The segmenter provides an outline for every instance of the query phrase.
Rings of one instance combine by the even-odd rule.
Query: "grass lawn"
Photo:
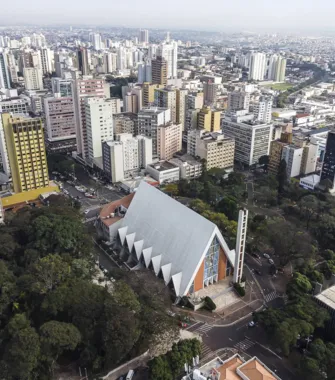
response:
[[[292,87],[293,87],[293,85],[288,83],[276,83],[274,84],[268,84],[264,87],[272,88],[274,90],[286,91],[287,90]]]

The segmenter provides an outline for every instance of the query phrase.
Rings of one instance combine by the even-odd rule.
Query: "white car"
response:
[[[270,258],[269,257],[268,262],[272,265],[274,265],[274,261]]]
[[[84,213],[86,215],[91,211],[89,210],[85,210]]]
[[[249,327],[255,327],[255,325],[256,325],[254,321],[250,321],[248,324]]]
[[[270,255],[266,254],[268,253],[263,253],[263,257],[267,259],[270,259]]]
[[[69,195],[69,191],[65,189],[63,189],[63,191],[65,195]]]

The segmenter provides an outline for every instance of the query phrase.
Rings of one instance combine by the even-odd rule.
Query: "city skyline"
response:
[[[24,25],[29,19],[29,25],[36,24],[51,25],[55,24],[92,25],[105,26],[109,25],[139,28],[143,27],[152,28],[172,28],[215,31],[235,31],[239,30],[250,31],[279,31],[325,31],[329,32],[333,30],[332,10],[335,10],[335,5],[328,0],[321,0],[317,6],[311,1],[296,0],[294,6],[287,0],[282,1],[279,8],[269,4],[265,7],[263,1],[257,0],[251,3],[244,0],[237,0],[228,8],[217,0],[212,1],[208,7],[204,8],[200,2],[187,0],[183,2],[171,1],[168,8],[162,12],[152,0],[139,3],[134,0],[129,0],[123,3],[109,3],[101,0],[95,12],[90,3],[68,2],[61,0],[56,3],[46,3],[41,0],[33,0],[29,5],[21,0],[14,0],[13,6],[5,8],[0,17],[0,22],[4,25]],[[213,16],[213,9],[218,16]]]

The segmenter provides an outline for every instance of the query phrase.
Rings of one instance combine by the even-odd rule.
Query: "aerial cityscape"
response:
[[[316,19],[308,28],[300,20],[294,25],[292,9],[269,22],[270,5],[261,16],[259,1],[253,7],[240,0],[224,13],[221,26],[214,13],[223,11],[219,5],[200,11],[204,4],[186,2],[165,11],[149,0],[140,5],[132,0],[115,6],[101,3],[98,17],[91,4],[68,4],[62,1],[45,9],[41,0],[29,4],[18,0],[0,16],[0,380],[240,380],[335,380],[335,35],[331,29],[331,4],[321,1],[326,8],[305,4],[306,22]],[[246,7],[238,22],[238,7]],[[283,10],[291,5],[284,0]]]

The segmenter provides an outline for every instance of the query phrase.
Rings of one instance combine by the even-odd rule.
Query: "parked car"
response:
[[[268,262],[272,265],[274,265],[274,261],[270,258],[268,258]]]
[[[266,253],[263,253],[263,257],[267,259],[270,259],[270,255]]]

